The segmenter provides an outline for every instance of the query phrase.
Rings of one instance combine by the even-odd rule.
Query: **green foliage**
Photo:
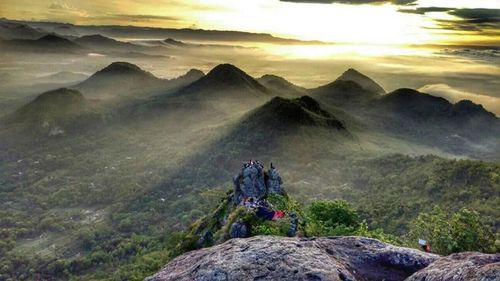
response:
[[[481,219],[479,213],[464,208],[455,213],[450,214],[437,207],[428,213],[422,213],[410,224],[410,231],[408,236],[412,244],[416,246],[415,244],[418,239],[424,239],[430,242],[433,251],[437,253],[446,255],[459,252],[468,251],[494,252],[499,251],[495,245],[495,237],[489,228]]]
[[[322,200],[318,201],[312,202],[307,209],[307,224],[306,231],[307,235],[320,236],[349,235],[354,234],[359,226],[359,218],[356,209],[352,205],[345,201],[341,200]]]

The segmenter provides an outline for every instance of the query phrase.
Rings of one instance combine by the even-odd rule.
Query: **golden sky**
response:
[[[390,45],[395,44],[440,44],[453,43],[494,45],[500,43],[500,1],[496,0],[334,0],[166,0],[153,1],[143,0],[64,0],[60,1],[46,0],[0,0],[0,17],[12,19],[53,21],[66,22],[77,24],[108,24],[182,28],[193,27],[205,29],[234,30],[269,33],[278,36],[310,40],[320,40],[332,42]],[[296,2],[332,2],[330,3],[298,3]]]

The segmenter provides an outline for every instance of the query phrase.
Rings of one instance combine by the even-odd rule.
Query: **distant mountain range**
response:
[[[349,69],[333,82],[314,89],[305,89],[294,85],[283,78],[272,75],[266,75],[256,80],[234,65],[222,64],[215,67],[206,75],[197,70],[191,70],[186,75],[170,80],[160,79],[135,65],[124,62],[115,62],[99,71],[84,81],[71,87],[88,98],[96,100],[120,102],[126,101],[127,109],[122,108],[122,115],[136,116],[155,112],[154,115],[175,112],[180,116],[194,110],[198,114],[215,117],[230,116],[236,113],[253,110],[252,126],[271,126],[270,131],[283,129],[286,124],[294,124],[300,126],[313,125],[340,128],[349,130],[349,126],[329,112],[342,112],[342,118],[362,123],[366,128],[409,141],[437,147],[448,152],[469,155],[485,155],[496,152],[499,148],[496,141],[500,135],[500,123],[497,117],[480,106],[469,101],[463,101],[453,104],[444,99],[409,89],[400,89],[385,95],[383,88],[370,78],[353,69]],[[74,93],[64,88],[63,93]],[[247,127],[249,121],[242,121]],[[67,107],[59,103],[58,107]]]
[[[269,34],[261,33],[255,33],[235,31],[226,31],[195,29],[185,28],[181,29],[167,28],[160,28],[129,26],[95,26],[75,25],[66,23],[48,22],[20,21],[4,19],[0,19],[0,23],[8,23],[11,25],[17,24],[27,26],[35,29],[42,30],[47,33],[56,33],[70,29],[72,33],[67,33],[75,36],[79,36],[96,34],[100,34],[107,37],[122,38],[135,38],[139,39],[160,38],[175,38],[175,40],[196,40],[236,42],[241,41],[277,43],[298,44],[321,44],[324,42],[316,41],[306,41],[276,37]]]

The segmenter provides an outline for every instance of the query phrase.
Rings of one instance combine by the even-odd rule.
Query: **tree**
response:
[[[468,251],[493,252],[497,250],[495,244],[495,237],[490,229],[482,220],[479,213],[463,208],[459,212],[452,214],[447,213],[436,206],[431,213],[421,213],[410,225],[410,231],[408,236],[410,240],[410,244],[414,245],[418,239],[426,239],[431,245],[433,252],[446,255],[453,253]]]
[[[359,218],[356,209],[347,202],[342,200],[322,200],[311,203],[307,210],[307,224],[306,231],[308,235],[320,236],[337,235],[347,235],[354,234],[359,225]]]

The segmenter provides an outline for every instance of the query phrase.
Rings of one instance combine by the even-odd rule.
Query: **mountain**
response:
[[[181,179],[186,182],[208,186],[232,177],[233,171],[225,169],[212,163],[224,163],[228,168],[240,166],[240,159],[272,159],[283,162],[294,158],[294,154],[283,153],[283,149],[298,149],[305,141],[309,144],[307,148],[302,147],[302,153],[307,154],[310,150],[312,155],[328,146],[340,148],[345,140],[352,141],[352,137],[345,123],[332,114],[322,109],[318,102],[307,96],[295,99],[288,99],[276,96],[264,104],[244,114],[231,124],[224,126],[221,130],[222,134],[203,150],[197,152],[193,158],[185,165],[189,167],[196,165],[196,169],[185,170],[174,178]],[[201,170],[204,174],[203,178],[198,174]],[[196,115],[196,112],[188,114]]]
[[[318,100],[335,106],[346,107],[350,109],[362,107],[366,106],[371,101],[379,98],[381,93],[386,93],[375,81],[353,69],[349,69],[333,82],[310,90],[310,95]]]
[[[88,126],[93,125],[99,120],[99,116],[96,112],[79,91],[63,88],[58,89],[40,94],[32,101],[11,114],[5,117],[2,123],[12,127],[19,132],[25,132],[34,133],[51,136],[63,135],[69,132],[80,132]]]
[[[68,71],[61,71],[59,72],[39,77],[36,80],[37,83],[73,83],[77,82],[82,81],[88,78],[89,76],[85,74]]]
[[[352,81],[337,80],[326,85],[310,90],[310,94],[313,98],[330,105],[334,105],[340,107],[345,107],[349,109],[354,108],[358,108],[366,106],[370,102],[380,97],[378,94],[367,90],[362,87],[357,83]]]
[[[493,114],[487,111],[481,106],[469,101],[463,101],[453,104],[446,99],[419,92],[415,90],[403,88],[393,91],[370,104],[370,108],[363,114],[365,121],[373,126],[378,127],[388,132],[417,141],[433,145],[454,153],[481,156],[496,154],[500,151],[500,146],[497,141],[500,136],[500,119]]]
[[[26,24],[18,23],[2,20],[0,20],[0,37],[7,40],[16,39],[29,39],[33,40],[41,37],[45,34],[38,30],[33,28]]]
[[[364,89],[371,92],[379,94],[384,94],[386,93],[384,89],[378,84],[373,80],[367,76],[361,73],[354,69],[351,68],[346,71],[336,80],[341,81],[351,81],[355,82],[359,85]]]
[[[163,43],[167,44],[168,45],[179,47],[185,47],[189,45],[181,41],[176,40],[172,38],[168,38],[164,40],[163,39]]]
[[[260,83],[267,88],[273,91],[277,94],[287,97],[296,97],[301,96],[306,94],[307,90],[304,88],[297,86],[283,78],[279,76],[267,74],[256,80]]]
[[[53,34],[49,34],[39,38],[35,40],[25,39],[16,39],[3,41],[1,47],[5,48],[10,51],[21,52],[30,52],[53,53],[76,53],[84,51],[83,47],[65,38]]]
[[[245,129],[253,131],[263,128],[267,130],[280,130],[290,129],[291,126],[320,126],[329,127],[337,129],[345,129],[345,125],[334,116],[320,107],[319,103],[309,96],[305,96],[295,99],[288,99],[276,97],[251,113],[241,124],[246,127]]]
[[[75,39],[74,41],[80,45],[97,50],[104,51],[130,51],[135,50],[144,49],[144,47],[139,46],[126,42],[121,42],[104,36],[97,34],[92,35],[86,35]]]
[[[380,109],[387,110],[391,113],[408,116],[417,119],[427,119],[436,116],[448,116],[453,106],[450,102],[443,98],[421,93],[415,90],[406,88],[402,88],[394,91],[382,97],[378,102]]]
[[[163,89],[173,91],[171,90],[179,89],[188,85],[202,78],[202,77],[206,75],[201,71],[197,69],[191,69],[186,73],[176,78],[168,80],[167,86]]]
[[[207,100],[224,98],[233,99],[238,99],[243,102],[250,99],[264,99],[269,98],[268,90],[252,77],[250,76],[240,69],[230,64],[222,64],[215,67],[206,75],[192,84],[187,86],[179,91],[175,96],[189,96],[190,98]]]
[[[156,77],[152,74],[143,70],[136,65],[125,62],[115,62],[98,71],[86,80],[72,87],[82,92],[87,97],[101,99],[103,100],[117,97],[123,97],[135,95],[145,95],[149,92],[162,86],[164,81]]]

